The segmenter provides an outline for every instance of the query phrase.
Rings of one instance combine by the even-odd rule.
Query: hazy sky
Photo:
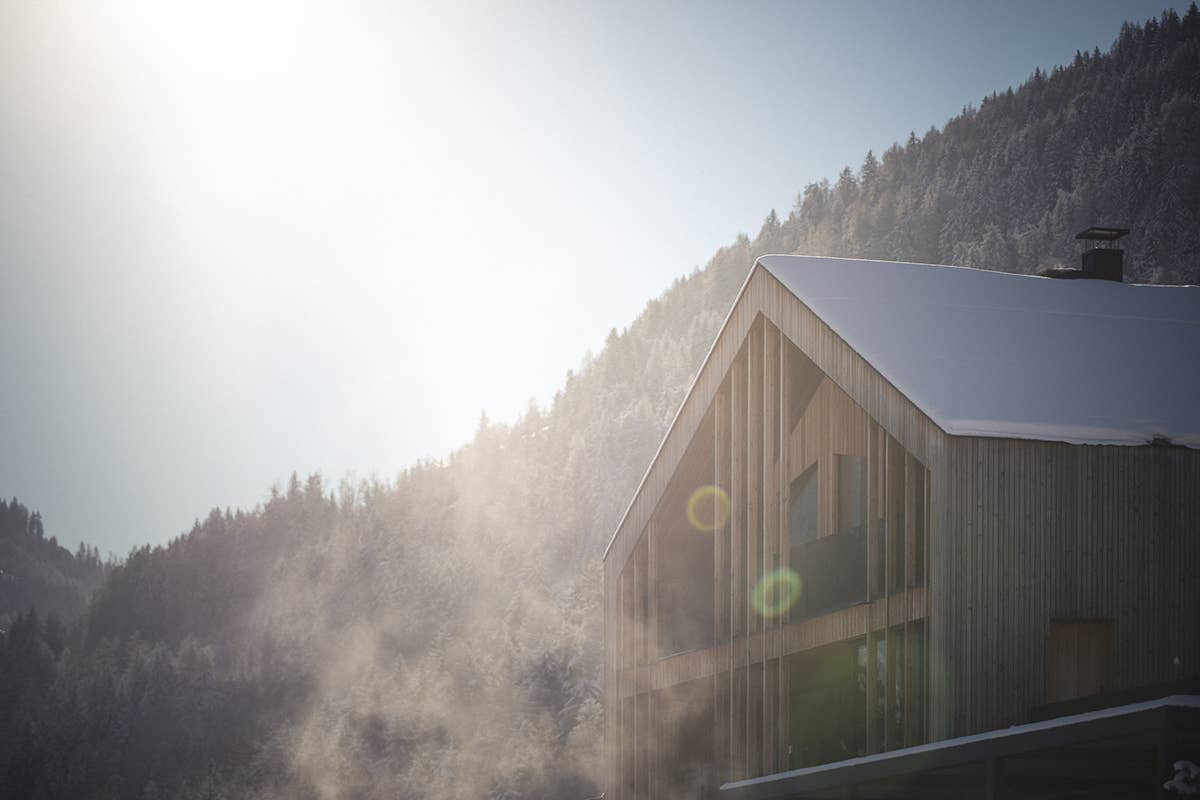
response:
[[[137,543],[166,541],[214,506],[252,506],[292,472],[387,477],[419,457],[441,457],[470,438],[483,408],[495,420],[512,421],[532,397],[544,404],[588,349],[598,350],[608,329],[629,324],[646,301],[743,231],[754,234],[772,206],[785,216],[801,186],[947,119],[965,105],[1095,45],[1107,49],[1123,21],[1160,13],[1160,2],[957,3],[501,4],[306,3],[0,2],[0,495],[17,497],[46,516],[47,532],[72,547],[82,538],[121,555]]]

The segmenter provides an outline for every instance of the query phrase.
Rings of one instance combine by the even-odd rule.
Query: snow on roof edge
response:
[[[1160,439],[1167,444],[1200,449],[1200,433],[1166,436],[1149,439],[1123,429],[1085,426],[1066,426],[1059,424],[1039,426],[1031,423],[1007,424],[992,420],[955,420],[946,420],[943,429],[948,435],[990,438],[1005,438],[1087,445],[1140,446],[1149,445]]]

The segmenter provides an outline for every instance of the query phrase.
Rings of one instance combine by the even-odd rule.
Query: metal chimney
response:
[[[1116,246],[1117,241],[1129,233],[1129,229],[1104,227],[1090,227],[1076,235],[1075,239],[1085,241],[1088,245],[1082,256],[1082,274],[1077,277],[1107,280],[1118,282],[1123,282],[1123,257],[1124,251]]]

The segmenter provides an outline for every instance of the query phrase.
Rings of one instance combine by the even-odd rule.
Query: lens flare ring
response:
[[[792,607],[799,598],[802,588],[802,581],[798,573],[787,567],[782,567],[767,574],[757,583],[752,596],[752,603],[755,610],[764,618],[776,618]]]
[[[724,526],[729,519],[730,511],[730,500],[728,494],[719,486],[707,485],[699,488],[692,493],[687,503],[687,514],[689,522],[694,529],[704,532],[713,532]],[[705,509],[705,503],[711,504],[711,509]]]

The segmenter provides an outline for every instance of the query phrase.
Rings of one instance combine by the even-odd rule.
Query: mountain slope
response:
[[[678,280],[574,373],[546,410],[534,407],[512,425],[481,423],[473,441],[443,461],[416,465],[391,482],[325,487],[318,477],[294,481],[257,510],[215,513],[166,547],[137,550],[113,574],[69,636],[27,617],[0,644],[0,675],[21,691],[0,692],[0,797],[431,797],[583,797],[595,794],[601,724],[598,696],[601,638],[598,557],[757,253],[789,251],[961,263],[1026,271],[1075,259],[1070,234],[1090,223],[1130,224],[1130,272],[1136,277],[1197,279],[1197,108],[1200,101],[1200,13],[1188,13],[1125,28],[1109,54],[1094,53],[966,111],[945,126],[827,182],[807,186],[786,220],[771,213],[754,240],[742,235],[700,270]]]
[[[964,265],[1028,273],[1050,266],[1079,266],[1074,234],[1090,225],[1119,225],[1133,229],[1125,241],[1127,281],[1200,283],[1200,140],[1200,21],[1193,5],[1182,19],[1171,12],[1140,27],[1126,23],[1109,53],[1077,53],[1072,65],[1034,74],[1019,90],[993,94],[938,129],[891,147],[878,160],[870,153],[857,174],[845,169],[835,181],[806,186],[789,221],[780,226],[769,220],[764,232],[776,251]]]
[[[74,555],[59,545],[55,537],[46,537],[40,512],[31,512],[14,497],[11,502],[0,500],[0,632],[7,630],[19,615],[36,608],[42,616],[53,615],[61,622],[70,622],[84,612],[90,594],[104,581],[110,566],[101,561],[98,551],[82,544]]]

